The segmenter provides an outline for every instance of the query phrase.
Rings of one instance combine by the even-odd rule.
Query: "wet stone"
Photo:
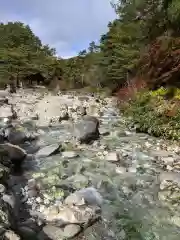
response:
[[[71,238],[75,236],[81,231],[81,227],[78,225],[74,224],[70,224],[66,226],[65,227],[63,233],[64,237],[69,238]]]
[[[63,153],[62,151],[62,155],[65,159],[66,158],[70,159],[78,157],[78,153],[77,153],[74,151],[64,151]]]
[[[112,162],[118,162],[120,160],[120,156],[119,153],[115,152],[112,152],[108,153],[105,157],[106,160]]]

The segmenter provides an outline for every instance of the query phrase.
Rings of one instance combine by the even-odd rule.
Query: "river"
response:
[[[142,133],[138,133],[126,126],[126,120],[119,111],[114,98],[104,98],[73,93],[66,93],[55,95],[38,90],[34,91],[28,90],[10,96],[9,101],[13,103],[19,119],[14,121],[30,131],[38,133],[38,140],[28,141],[18,145],[27,151],[28,156],[23,162],[21,169],[12,171],[7,185],[16,196],[20,196],[22,190],[26,192],[28,179],[34,179],[40,190],[40,195],[28,197],[20,205],[15,219],[20,222],[12,229],[23,239],[36,239],[40,240],[49,239],[56,240],[65,239],[58,230],[59,226],[50,220],[43,223],[37,212],[52,216],[46,219],[53,219],[58,213],[53,209],[53,213],[47,210],[58,204],[62,205],[65,198],[73,192],[89,187],[96,189],[103,199],[101,210],[101,218],[88,227],[81,226],[81,232],[76,236],[72,235],[73,239],[102,240],[140,240],[178,240],[180,236],[180,216],[179,212],[180,196],[180,175],[179,170],[180,156],[180,147],[175,143]],[[82,118],[83,104],[86,108],[87,114],[98,118],[100,123],[99,130],[101,136],[90,144],[76,142],[73,136],[74,124]],[[47,156],[38,156],[36,152],[46,146],[55,146],[59,143],[64,150]],[[61,122],[55,120],[57,116],[68,109],[72,114],[72,119],[67,120],[63,114]],[[38,114],[37,119],[34,117]],[[43,230],[46,234],[42,234]]]

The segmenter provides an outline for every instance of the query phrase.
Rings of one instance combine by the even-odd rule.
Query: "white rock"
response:
[[[122,174],[126,173],[126,168],[122,167],[117,167],[115,171],[117,172],[115,173]]]
[[[120,160],[120,158],[119,153],[115,152],[109,152],[105,157],[105,158],[107,161],[116,162]]]
[[[62,156],[65,158],[74,158],[78,156],[78,154],[74,151],[64,151],[63,153],[62,151]]]
[[[88,187],[75,192],[75,193],[70,194],[65,200],[65,204],[70,205],[84,205],[85,203],[89,205],[94,205],[101,206],[103,201],[102,197],[98,191],[94,188],[92,187]]]

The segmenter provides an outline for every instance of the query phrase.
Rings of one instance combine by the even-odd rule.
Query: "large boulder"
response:
[[[24,143],[26,141],[31,141],[36,139],[38,137],[34,134],[29,132],[27,129],[20,125],[14,125],[16,126],[12,126],[5,129],[5,136],[6,138],[10,143],[18,145]]]
[[[10,143],[3,143],[5,144],[0,144],[0,149],[3,154],[7,154],[9,158],[14,162],[12,163],[16,164],[17,160],[18,162],[23,160],[26,156],[27,155],[26,151],[21,148],[18,146],[14,145]]]
[[[99,121],[96,117],[85,115],[82,119],[81,121],[76,124],[74,133],[77,140],[81,142],[79,143],[89,143],[94,140],[98,139],[100,134],[99,133]]]

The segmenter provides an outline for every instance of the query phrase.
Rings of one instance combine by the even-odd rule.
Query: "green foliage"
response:
[[[162,87],[154,91],[152,91],[150,92],[151,96],[155,97],[158,96],[165,96],[167,93],[167,89],[163,87]]]
[[[152,92],[139,93],[134,101],[129,104],[124,111],[125,115],[131,116],[134,123],[138,126],[137,129],[141,132],[148,132],[148,133],[158,137],[159,136],[170,139],[179,140],[180,138],[180,118],[179,101],[176,102],[177,97],[175,97],[180,95],[175,95],[172,101],[167,101],[164,97],[168,90],[162,88],[162,89]],[[179,93],[179,89],[176,94]]]
[[[54,78],[63,80],[65,88],[83,88],[88,87],[98,89],[106,87],[112,90],[122,87],[130,79],[138,74],[144,74],[149,71],[153,73],[149,75],[152,82],[156,79],[161,84],[165,78],[173,78],[180,79],[178,74],[180,65],[179,54],[179,41],[175,39],[180,36],[179,26],[180,18],[180,5],[178,0],[118,0],[116,4],[112,4],[117,15],[116,19],[108,24],[108,29],[106,33],[101,36],[98,44],[92,41],[87,49],[80,51],[78,56],[64,60],[55,58],[56,51],[47,45],[43,45],[41,41],[32,31],[30,27],[20,22],[10,22],[6,24],[0,23],[0,33],[1,37],[0,42],[0,83],[7,82],[11,76],[17,79],[25,79],[26,76],[36,73],[41,73],[49,83]],[[152,45],[156,39],[160,39],[158,51],[156,44]],[[169,73],[164,75],[164,70],[166,74],[166,69],[169,69]],[[149,47],[153,45],[153,49]],[[145,57],[141,58],[142,54]],[[172,60],[170,65],[170,59]]]
[[[0,43],[0,83],[7,83],[11,77],[17,78],[23,80],[27,76],[36,73],[40,73],[46,78],[52,78],[52,77],[60,67],[58,60],[54,57],[55,49],[51,49],[48,45],[43,45],[38,37],[34,35],[34,34],[28,25],[24,25],[23,23],[19,22],[9,22],[6,24],[0,23],[0,36],[1,34]]]

